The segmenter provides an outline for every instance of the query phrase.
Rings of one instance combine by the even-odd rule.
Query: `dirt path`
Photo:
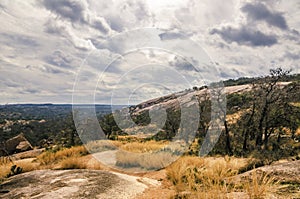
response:
[[[101,163],[106,165],[107,166],[111,167],[115,167],[117,161],[116,158],[116,154],[118,150],[108,150],[110,151],[106,151],[92,154],[92,155],[95,159],[100,161]]]

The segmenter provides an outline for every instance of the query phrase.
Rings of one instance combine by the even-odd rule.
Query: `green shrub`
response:
[[[8,173],[6,177],[8,178],[15,175],[21,174],[23,170],[22,168],[17,166],[18,165],[12,165],[10,172],[11,173]]]

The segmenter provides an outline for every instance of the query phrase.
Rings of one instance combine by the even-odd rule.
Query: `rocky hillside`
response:
[[[253,151],[263,149],[263,150],[280,152],[284,156],[297,156],[300,149],[297,143],[300,141],[300,99],[299,94],[300,90],[299,75],[295,78],[289,77],[287,72],[281,69],[271,70],[270,75],[264,77],[247,80],[247,84],[239,84],[239,80],[225,83],[225,87],[220,89],[203,87],[199,88],[188,89],[184,91],[149,100],[121,111],[104,117],[100,123],[108,138],[114,139],[119,135],[137,135],[144,138],[159,140],[170,140],[179,134],[185,142],[190,142],[192,137],[196,137],[199,145],[204,140],[211,125],[211,116],[219,117],[220,121],[224,122],[222,131],[213,153],[235,155],[249,154]],[[199,123],[196,135],[190,135],[195,129],[192,125],[196,126],[199,119]],[[183,116],[183,110],[189,110]],[[216,114],[211,114],[213,110],[217,110]],[[195,118],[196,111],[200,118]],[[186,120],[182,126],[182,119]],[[273,153],[267,153],[273,156]],[[275,159],[280,158],[276,156]]]
[[[166,109],[173,108],[179,108],[179,99],[182,104],[187,104],[192,101],[193,101],[194,96],[198,97],[198,99],[203,100],[210,97],[210,91],[212,90],[206,87],[202,87],[200,88],[196,88],[192,90],[188,90],[173,94],[153,99],[152,99],[131,107],[131,110],[133,114],[138,114],[144,111],[147,111],[152,109],[158,106]],[[242,92],[251,90],[251,85],[247,84],[245,85],[241,85],[224,87],[223,89],[226,94],[229,94]]]

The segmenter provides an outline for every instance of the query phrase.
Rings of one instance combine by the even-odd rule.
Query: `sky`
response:
[[[272,68],[281,67],[287,70],[292,69],[293,73],[299,73],[300,47],[300,0],[227,0],[112,0],[0,0],[0,7],[0,104],[25,103],[70,103],[133,104],[149,99],[216,81],[245,76],[263,76]]]

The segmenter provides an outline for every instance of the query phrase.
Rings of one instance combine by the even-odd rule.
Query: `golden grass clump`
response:
[[[63,169],[87,169],[87,164],[86,162],[81,160],[80,158],[76,157],[72,157],[65,159],[60,162],[60,167],[58,168]]]
[[[5,163],[2,162],[0,165],[0,181],[4,179],[10,172],[11,174],[11,168],[13,165],[17,165],[15,166],[18,167],[22,168],[22,173],[23,173],[39,169],[39,164],[35,162],[34,163],[34,158],[30,158],[30,159],[19,160],[14,162],[10,161]]]
[[[267,193],[271,192],[272,188],[273,185],[278,183],[279,182],[275,182],[274,178],[270,177],[269,174],[265,173],[261,173],[260,175],[257,171],[253,171],[251,175],[249,181],[248,181],[244,184],[244,188],[246,191],[246,192],[250,199],[262,199],[266,197]]]
[[[173,154],[167,152],[147,153],[135,153],[124,151],[119,151],[116,153],[116,157],[117,161],[116,164],[117,166],[126,168],[133,167],[138,167],[149,170],[153,170],[160,169],[166,166],[176,158],[176,157],[172,155]]]
[[[91,153],[95,153],[100,152],[111,150],[115,150],[122,144],[116,141],[106,140],[98,140],[96,141],[92,141],[86,144],[86,147]]]
[[[83,156],[88,154],[88,152],[84,146],[77,146],[75,147],[67,148],[56,152],[48,151],[45,152],[38,156],[37,157],[38,162],[42,165],[48,165],[48,166],[59,162],[65,159],[72,157],[78,157]]]
[[[196,178],[195,180],[196,175],[191,175],[191,171],[192,172],[194,173],[198,171],[198,169],[203,169],[204,167],[205,162],[203,158],[199,158],[191,157],[185,156],[187,157],[182,157],[175,162],[169,166],[168,166],[166,170],[167,172],[167,177],[172,183],[175,187],[176,191],[179,192],[189,190],[194,190],[195,188],[196,182],[195,184]]]
[[[11,166],[14,164],[11,163],[7,163],[9,164],[1,164],[0,167],[0,182],[6,177],[8,173],[10,173]]]
[[[15,163],[17,166],[22,168],[22,172],[24,173],[25,172],[29,172],[34,170],[38,170],[39,168],[39,163],[38,163],[34,161],[36,159],[34,158],[29,158],[31,159],[26,159],[15,162]]]
[[[126,151],[132,152],[135,153],[145,153],[157,151],[161,149],[167,145],[169,143],[165,141],[159,141],[159,142],[151,140],[152,141],[142,142],[134,142],[128,143],[124,145],[123,144],[120,148]]]
[[[230,193],[239,192],[243,192],[247,197],[247,195],[251,198],[260,198],[257,196],[264,196],[269,191],[268,186],[269,188],[273,181],[268,176],[264,176],[259,179],[255,174],[248,184],[239,184],[242,182],[236,182],[233,176],[237,175],[240,168],[246,166],[244,165],[248,162],[244,159],[235,158],[227,156],[223,158],[214,158],[186,157],[182,157],[166,168],[168,178],[174,186],[177,193],[177,198],[230,198]]]
[[[12,162],[12,158],[11,158],[8,156],[1,156],[0,159],[0,166],[3,165],[8,164]]]

